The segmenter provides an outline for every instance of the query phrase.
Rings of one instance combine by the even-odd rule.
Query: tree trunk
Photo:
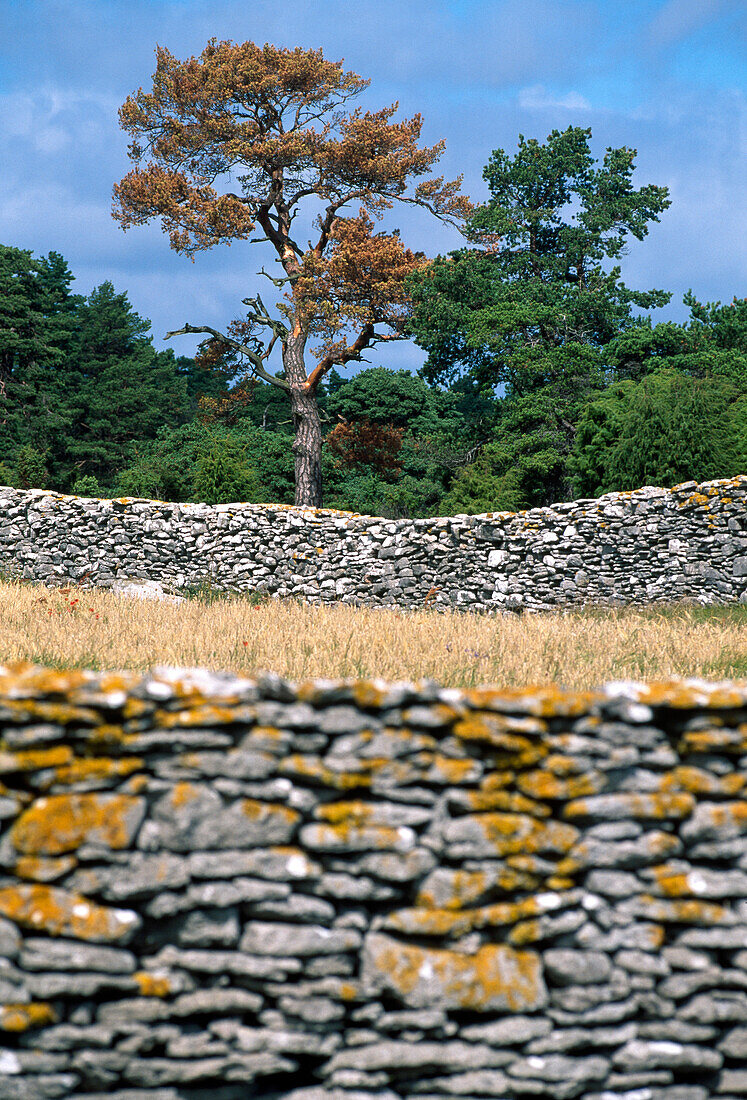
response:
[[[306,388],[307,378],[303,357],[305,337],[292,337],[287,341],[283,359],[286,377],[291,386],[290,397],[295,437],[292,447],[295,460],[295,505],[322,507],[322,471],[321,467],[322,429],[317,399],[316,388],[310,391]]]

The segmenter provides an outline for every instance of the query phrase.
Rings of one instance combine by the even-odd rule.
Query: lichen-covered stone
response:
[[[31,856],[56,855],[73,851],[84,843],[95,844],[114,849],[122,849],[130,846],[144,817],[146,805],[144,799],[127,795],[90,793],[51,795],[37,800],[20,815],[10,831],[11,841],[18,852]]]
[[[102,907],[79,895],[55,887],[23,884],[14,886],[0,887],[0,913],[22,927],[53,936],[68,936],[86,941],[126,943],[131,939],[141,924],[139,916],[130,910]]]
[[[385,991],[395,996],[408,1006],[420,1008],[433,1006],[482,1012],[519,1012],[541,1008],[547,1003],[547,993],[542,976],[539,956],[532,952],[519,952],[502,945],[485,945],[472,954],[436,949],[431,950],[404,943],[382,934],[372,933],[366,939],[364,947],[364,980],[374,990]]]

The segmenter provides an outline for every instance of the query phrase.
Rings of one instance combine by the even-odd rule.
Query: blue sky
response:
[[[77,278],[75,289],[85,294],[107,278],[127,293],[138,312],[152,320],[156,347],[165,331],[188,322],[223,327],[237,312],[241,298],[270,286],[253,274],[268,258],[261,247],[240,243],[198,254],[195,263],[172,252],[157,223],[123,233],[110,216],[112,186],[130,167],[116,111],[128,94],[150,83],[157,42],[180,58],[198,54],[210,37],[318,49],[372,81],[361,102],[373,109],[399,99],[401,114],[424,114],[424,142],[447,141],[439,170],[451,177],[463,171],[466,191],[476,202],[487,198],[481,170],[495,147],[514,150],[519,133],[542,139],[555,127],[591,126],[594,152],[625,144],[638,149],[636,182],[668,185],[673,204],[642,243],[634,242],[622,265],[627,283],[640,289],[659,287],[673,291],[673,304],[656,316],[685,319],[682,295],[690,286],[701,299],[727,301],[745,295],[747,202],[746,15],[740,0],[252,0],[0,0],[0,242],[42,253],[61,251]],[[422,212],[404,209],[388,221],[401,227],[405,243],[430,255],[460,246],[460,236]],[[413,344],[395,344],[371,353],[371,362],[416,370],[424,356]],[[186,336],[172,343],[177,353],[191,353],[197,341]]]

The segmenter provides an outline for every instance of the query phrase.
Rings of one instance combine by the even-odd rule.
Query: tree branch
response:
[[[268,373],[262,365],[263,359],[257,351],[249,346],[233,339],[209,326],[193,326],[186,323],[182,328],[166,333],[164,338],[169,339],[178,335],[208,333],[216,340],[232,348],[240,354],[245,356],[251,361],[250,372],[265,381],[290,392],[290,384]]]
[[[334,350],[327,354],[312,371],[304,388],[308,391],[315,390],[325,375],[333,366],[346,364],[351,361],[361,361],[363,350],[380,342],[403,339],[399,334],[376,334],[373,323],[367,323],[352,345]]]

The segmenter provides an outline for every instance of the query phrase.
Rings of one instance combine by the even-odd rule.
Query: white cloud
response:
[[[592,110],[591,104],[587,98],[575,91],[570,91],[564,95],[552,94],[543,84],[536,84],[521,89],[518,94],[518,104],[521,109],[530,110],[564,109],[573,110]]]
[[[653,46],[665,47],[681,40],[711,21],[729,6],[724,0],[667,0],[651,21],[648,28],[648,39]]]

